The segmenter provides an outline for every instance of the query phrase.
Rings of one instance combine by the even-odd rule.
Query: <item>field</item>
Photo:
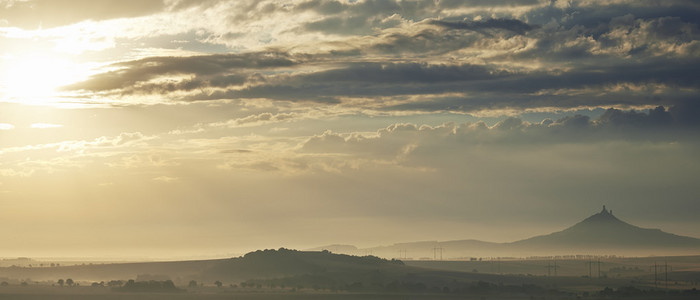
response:
[[[109,288],[75,287],[70,288],[62,287],[33,286],[35,287],[6,287],[0,288],[0,299],[37,300],[42,299],[61,300],[65,299],[88,300],[98,299],[113,300],[131,299],[140,300],[158,300],[163,299],[186,300],[192,299],[221,300],[228,299],[251,300],[295,300],[300,299],[319,300],[323,299],[344,300],[371,300],[375,299],[398,300],[412,299],[416,300],[441,299],[484,299],[479,295],[472,296],[429,293],[397,293],[393,294],[381,293],[349,293],[321,291],[273,291],[269,290],[257,291],[234,291],[228,288],[222,288],[208,287],[180,293],[114,293]],[[524,296],[508,296],[502,295],[497,299],[528,299]]]
[[[680,290],[696,288],[700,288],[700,256],[671,256],[667,257],[649,257],[633,258],[615,257],[563,258],[511,259],[480,261],[406,261],[406,265],[435,269],[487,274],[499,274],[504,283],[526,282],[545,286],[556,287],[560,289],[579,291],[599,291],[607,286],[612,287],[628,285],[643,288],[658,288]]]
[[[233,260],[222,260],[128,264],[80,265],[42,268],[16,267],[0,268],[0,279],[5,280],[0,287],[0,299],[213,299],[271,299],[418,299],[578,299],[621,298],[646,299],[670,298],[675,299],[697,299],[700,295],[697,291],[700,286],[700,256],[627,258],[615,257],[513,259],[453,261],[407,261],[402,263],[370,257],[354,257],[322,252],[304,252],[289,250],[267,250]],[[113,278],[121,280],[134,279],[121,277],[130,269],[136,273],[150,271],[154,274],[172,274],[175,284],[172,290],[120,290],[106,283],[83,279],[78,276],[109,276],[113,271]],[[222,277],[222,266],[232,277],[222,278],[218,287],[212,279],[201,280],[192,286],[193,278],[205,278],[203,274],[215,274]],[[74,286],[61,286],[50,276],[72,276],[76,278]],[[148,280],[148,275],[140,273],[137,280]],[[194,272],[209,268],[219,273]],[[40,276],[43,280],[31,280],[27,275]],[[150,282],[165,282],[152,278]],[[249,278],[237,281],[241,276]]]

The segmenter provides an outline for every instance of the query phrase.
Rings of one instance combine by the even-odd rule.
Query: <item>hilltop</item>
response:
[[[238,258],[233,258],[219,262],[202,273],[203,279],[212,279],[223,278],[229,280],[241,280],[253,278],[260,279],[276,278],[310,274],[329,276],[330,274],[346,276],[356,273],[361,273],[371,270],[393,273],[406,268],[400,260],[388,260],[373,256],[365,256],[361,257],[342,254],[335,254],[328,251],[300,251],[281,248],[277,250],[260,250],[250,253]]]
[[[516,257],[539,256],[603,255],[643,256],[656,255],[695,255],[700,254],[700,239],[672,234],[658,229],[641,228],[620,220],[603,206],[603,210],[587,218],[564,230],[517,241],[505,243],[498,243],[474,240],[432,241],[411,242],[353,250],[353,246],[344,246],[340,252],[351,254],[367,253],[388,258],[393,257],[424,260],[435,259],[468,259],[476,257]],[[319,247],[315,249],[340,249],[337,247]]]
[[[612,212],[603,206],[603,210],[564,230],[511,243],[507,246],[520,249],[526,252],[551,251],[567,252],[584,251],[591,253],[603,254],[603,252],[614,253],[633,253],[656,252],[660,254],[667,252],[673,252],[687,250],[695,250],[696,254],[700,251],[700,239],[682,236],[664,232],[659,229],[650,229],[638,227],[625,222],[614,216]]]

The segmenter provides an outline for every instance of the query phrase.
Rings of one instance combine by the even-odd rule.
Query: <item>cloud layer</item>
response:
[[[69,86],[67,90],[127,99],[138,104],[140,97],[159,98],[164,102],[233,99],[264,99],[357,105],[357,99],[380,98],[370,108],[383,110],[476,112],[495,109],[525,109],[544,110],[552,108],[634,107],[641,108],[695,101],[698,90],[697,70],[700,66],[700,29],[697,22],[700,11],[697,6],[683,2],[665,2],[661,4],[614,2],[596,5],[586,1],[494,3],[424,3],[405,1],[309,1],[284,3],[251,2],[245,15],[220,11],[228,22],[242,26],[262,26],[270,33],[268,41],[233,54],[210,54],[180,57],[153,57],[116,63],[109,67],[117,70],[97,74],[86,81]],[[222,43],[229,46],[249,40],[248,34],[237,32],[214,32],[215,28],[202,28],[197,35],[203,43]],[[225,4],[212,2],[189,9],[210,11],[220,9]],[[279,30],[271,19],[283,18],[287,30]]]

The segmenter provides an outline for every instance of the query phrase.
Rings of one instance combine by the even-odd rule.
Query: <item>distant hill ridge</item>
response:
[[[204,272],[204,277],[216,278],[220,277],[227,278],[243,277],[248,278],[267,278],[314,273],[336,272],[380,267],[385,268],[395,266],[403,266],[403,262],[396,260],[388,260],[373,256],[365,256],[361,257],[342,254],[334,254],[328,251],[317,252],[313,251],[301,251],[282,248],[278,250],[268,249],[247,253],[242,257],[225,260],[213,266]]]
[[[584,248],[609,248],[613,249],[636,248],[671,248],[700,247],[700,239],[682,236],[664,232],[659,229],[648,229],[635,226],[620,220],[603,206],[603,210],[564,230],[547,235],[538,236],[514,242],[510,245],[533,247],[537,248],[548,247],[567,248],[571,247]],[[700,252],[700,248],[696,249]]]
[[[656,229],[641,228],[622,221],[612,214],[612,210],[607,210],[604,205],[602,211],[591,216],[562,231],[507,243],[497,243],[474,240],[465,240],[401,243],[352,251],[352,246],[344,246],[341,252],[350,254],[367,253],[383,257],[391,257],[421,259],[462,258],[478,256],[494,257],[499,256],[512,256],[519,257],[545,255],[573,255],[577,254],[588,255],[637,255],[641,256],[656,255],[691,255],[700,254],[700,239],[672,234]],[[314,249],[330,249],[339,250],[331,247],[320,247]]]
[[[144,275],[164,277],[160,280],[172,279],[175,283],[182,285],[191,279],[206,282],[213,282],[217,280],[225,280],[231,282],[237,282],[250,279],[264,279],[281,278],[312,274],[321,277],[335,276],[350,277],[377,270],[388,273],[395,273],[413,269],[404,265],[402,261],[385,259],[374,256],[354,256],[342,254],[335,254],[328,251],[301,251],[282,248],[276,250],[271,249],[254,251],[239,257],[224,259],[193,261],[156,262],[79,265],[60,267],[30,268],[12,267],[0,268],[0,273],[3,277],[12,278],[31,278],[35,280],[55,280],[59,278],[71,278],[75,280],[106,281],[117,279],[125,280],[144,277]]]

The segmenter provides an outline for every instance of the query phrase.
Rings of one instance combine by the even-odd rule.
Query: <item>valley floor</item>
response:
[[[683,300],[698,299],[698,293],[689,294],[685,293],[665,294],[661,291],[654,294],[620,295],[602,295],[598,293],[594,293],[583,295],[579,293],[575,294],[562,294],[557,292],[536,297],[520,294],[498,293],[485,293],[466,294],[444,293],[356,293],[349,292],[309,291],[296,292],[265,290],[252,292],[248,291],[234,291],[225,288],[207,287],[176,293],[128,293],[114,292],[108,287],[72,287],[40,286],[5,286],[0,288],[0,299],[17,300],[161,300],[169,299],[176,300],[271,300],[453,300],[457,299],[470,300],[484,300],[488,299],[505,300],[524,300],[529,299],[554,300],[559,299],[563,300],[634,299],[674,299]]]

